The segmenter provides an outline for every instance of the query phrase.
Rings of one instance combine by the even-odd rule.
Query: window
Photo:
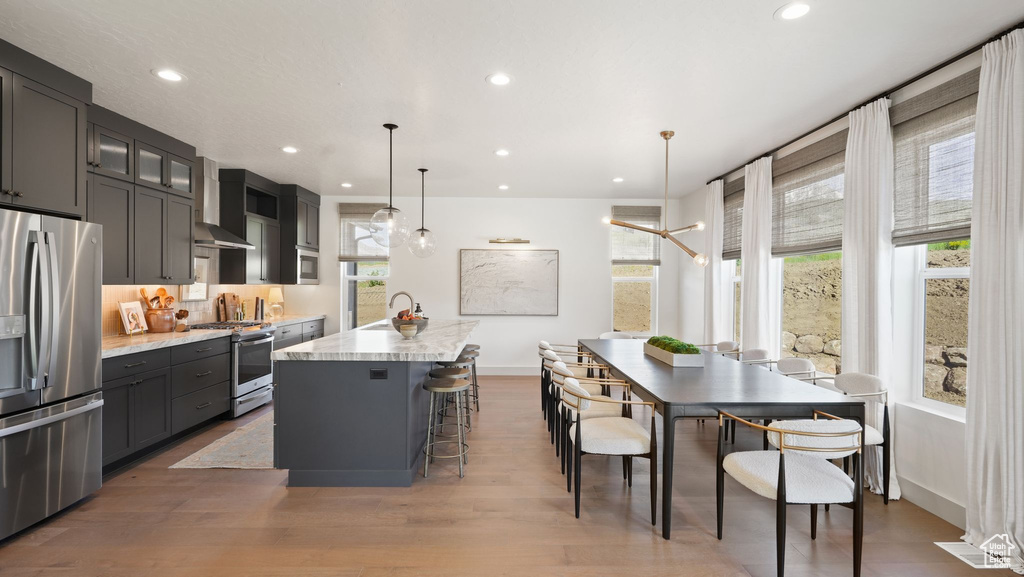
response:
[[[842,253],[837,251],[826,253],[785,257],[783,268],[781,357],[797,356],[810,359],[820,371],[832,374],[841,372]]]
[[[726,282],[731,282],[733,298],[731,303],[731,307],[733,334],[733,340],[740,343],[741,297],[741,260],[737,259],[734,261],[726,261],[725,264],[730,274],[726,277]]]
[[[724,188],[723,215],[723,261],[739,259],[741,254],[742,220],[744,178],[740,177],[736,180],[725,184]]]
[[[363,326],[387,318],[386,285],[389,274],[389,263],[384,261],[345,262],[344,272],[345,276],[347,306],[346,329],[351,329]]]
[[[772,255],[776,257],[807,255],[841,249],[842,242],[845,151],[848,130],[844,130],[781,158],[773,164],[772,205]]]
[[[386,297],[386,284],[390,269],[388,249],[377,244],[370,235],[369,222],[373,215],[384,204],[352,203],[339,203],[339,259],[342,263],[343,309],[345,313],[343,329],[352,329],[387,318]]]
[[[637,335],[651,335],[657,331],[657,285],[661,238],[649,233],[617,227],[611,227],[612,278],[612,329]],[[612,215],[614,219],[656,229],[661,229],[661,208],[656,206],[612,206]]]
[[[967,350],[967,328],[970,263],[970,240],[959,240],[930,244],[924,249],[926,256],[919,286],[923,324],[923,337],[920,352],[923,366],[921,396],[927,399],[965,408],[967,395],[966,379],[968,359]]]

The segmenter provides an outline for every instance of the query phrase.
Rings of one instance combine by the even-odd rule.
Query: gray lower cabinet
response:
[[[148,371],[104,382],[102,389],[104,397],[103,424],[102,430],[103,464],[108,464],[128,456],[166,438],[171,435],[170,392],[170,370],[166,366],[160,369]],[[135,361],[127,357],[118,357],[131,362]]]
[[[138,455],[177,434],[225,413],[230,407],[230,381],[231,365],[230,338],[215,339],[111,358],[103,360],[103,391],[105,404],[103,414],[103,466]]]

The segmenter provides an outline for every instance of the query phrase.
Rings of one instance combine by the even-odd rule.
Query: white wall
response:
[[[680,340],[693,343],[703,343],[704,319],[704,269],[695,265],[687,258],[683,258],[679,266],[678,283],[680,295],[679,314]],[[705,196],[702,190],[683,196],[678,202],[675,219],[679,226],[685,226],[698,221],[706,221],[705,212]],[[678,238],[696,252],[706,253],[705,231],[691,231]]]
[[[533,374],[539,370],[535,344],[541,339],[569,344],[611,330],[612,321],[609,246],[609,226],[601,222],[615,204],[661,204],[655,200],[467,198],[427,198],[426,226],[436,234],[437,248],[433,257],[422,259],[412,256],[404,246],[391,253],[391,275],[387,284],[388,296],[403,290],[412,294],[430,318],[463,318],[481,321],[470,339],[481,346],[480,371],[492,374]],[[465,248],[558,249],[560,259],[558,316],[459,316],[459,250]],[[337,202],[379,201],[380,198],[323,197],[321,209],[321,285],[285,287],[287,313],[320,311],[328,315],[327,333],[339,330],[341,314],[340,267],[336,259],[338,243]],[[658,294],[658,333],[679,335],[679,266],[682,253],[667,243],[663,245]],[[490,245],[487,240],[498,237],[530,239],[530,245]],[[406,199],[396,204],[418,225],[420,214],[414,203]],[[678,202],[670,201],[669,215],[678,214]]]

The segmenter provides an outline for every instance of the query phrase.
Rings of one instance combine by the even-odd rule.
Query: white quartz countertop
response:
[[[275,361],[369,361],[430,362],[454,360],[463,349],[473,329],[478,325],[478,321],[431,319],[426,329],[413,339],[406,339],[391,326],[388,320],[357,330],[345,331],[276,351],[272,354]]]
[[[153,333],[138,334],[131,336],[120,335],[103,337],[101,358],[108,358],[120,356],[157,349],[224,337],[231,335],[232,330],[220,330],[193,329],[187,332]],[[269,321],[273,324],[289,324],[324,319],[326,315],[285,315],[280,318]]]

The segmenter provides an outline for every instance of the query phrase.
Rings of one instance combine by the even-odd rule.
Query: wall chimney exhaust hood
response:
[[[195,238],[195,246],[211,249],[239,249],[254,250],[255,246],[219,226],[220,199],[219,190],[219,172],[217,162],[200,156],[197,160],[197,174]]]

